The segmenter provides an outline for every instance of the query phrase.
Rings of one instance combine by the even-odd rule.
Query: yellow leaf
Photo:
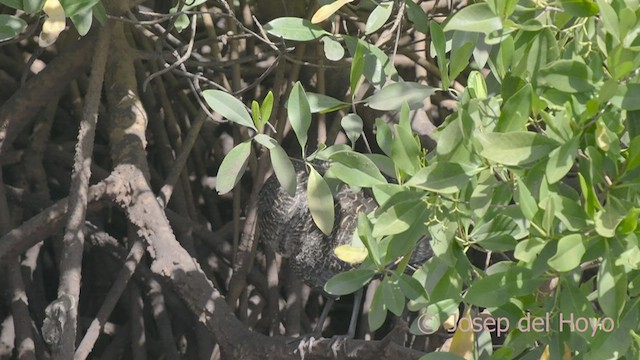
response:
[[[547,345],[544,350],[540,358],[540,360],[549,360],[550,354],[549,346]]]
[[[342,245],[335,248],[334,251],[335,255],[341,260],[345,262],[354,264],[361,263],[367,257],[368,253],[367,249],[363,247],[356,247],[346,244],[347,245]]]
[[[321,7],[316,11],[311,20],[312,23],[315,24],[319,23],[325,20],[335,13],[339,9],[346,4],[351,2],[354,0],[338,0],[330,4],[325,5]]]
[[[571,350],[567,343],[565,341],[564,344],[564,349],[563,360],[571,360],[572,358],[571,354]]]
[[[43,25],[41,34],[38,41],[40,47],[47,47],[55,43],[59,35],[66,27],[66,16],[59,0],[46,0],[43,6],[43,10],[48,16]]]
[[[460,316],[459,309],[456,309],[443,323],[443,328],[447,330],[451,330],[451,329],[455,328],[456,325]]]
[[[457,355],[467,360],[472,359],[473,357],[475,336],[473,326],[473,321],[468,311],[463,318],[460,320],[458,326],[453,336],[449,351],[449,352]]]

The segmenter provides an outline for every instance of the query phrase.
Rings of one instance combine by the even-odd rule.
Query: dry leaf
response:
[[[47,47],[55,43],[59,35],[66,27],[66,19],[64,11],[59,0],[46,0],[43,7],[44,12],[47,14],[47,18],[44,22],[38,43],[40,47]]]
[[[311,20],[312,23],[315,24],[319,23],[325,20],[335,13],[339,9],[346,4],[351,2],[354,0],[338,0],[330,4],[325,5],[321,7],[316,11]]]

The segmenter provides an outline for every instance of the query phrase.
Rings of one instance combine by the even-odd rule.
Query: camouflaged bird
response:
[[[353,265],[342,261],[335,256],[334,249],[338,246],[351,243],[353,235],[357,227],[358,212],[368,213],[378,208],[375,200],[365,191],[354,192],[347,185],[342,185],[334,196],[335,217],[333,229],[329,235],[324,234],[315,224],[308,207],[307,194],[308,171],[303,160],[292,159],[297,179],[297,186],[294,196],[290,196],[280,185],[276,177],[272,176],[268,179],[259,193],[258,208],[258,223],[261,239],[282,256],[288,258],[291,269],[307,285],[328,295],[323,289],[326,282],[338,273],[351,269]],[[410,263],[421,264],[433,255],[426,237],[417,246]],[[328,168],[328,162],[313,162],[314,167],[322,176]]]

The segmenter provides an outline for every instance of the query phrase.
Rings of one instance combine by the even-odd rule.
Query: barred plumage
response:
[[[261,239],[282,256],[289,258],[290,267],[309,287],[323,291],[324,284],[333,276],[354,266],[338,259],[333,250],[338,246],[351,243],[353,234],[357,226],[357,218],[360,211],[368,213],[376,209],[377,205],[372,197],[363,191],[354,192],[347,186],[342,186],[334,196],[335,216],[334,226],[330,235],[325,235],[314,223],[307,204],[307,190],[308,172],[303,161],[292,158],[297,178],[297,186],[295,196],[291,196],[281,187],[275,175],[268,179],[259,194],[259,212],[258,223]],[[422,240],[412,259],[412,263],[422,263],[433,255],[427,240]],[[319,164],[313,164],[321,175],[327,170],[325,163]]]

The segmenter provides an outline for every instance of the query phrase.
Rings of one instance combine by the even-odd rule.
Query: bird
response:
[[[300,278],[307,286],[322,293],[328,299],[313,333],[319,335],[328,312],[336,297],[326,292],[323,287],[329,279],[340,273],[354,268],[354,264],[344,262],[335,255],[334,249],[341,245],[350,244],[357,226],[359,212],[369,213],[375,210],[378,206],[371,193],[362,189],[355,191],[345,184],[341,185],[334,194],[335,219],[333,228],[329,235],[323,233],[314,222],[307,203],[307,186],[309,174],[304,160],[291,158],[296,175],[297,184],[293,197],[280,185],[274,174],[267,179],[258,195],[258,218],[257,225],[261,241],[282,256],[289,259],[289,265],[294,274]],[[426,238],[420,241],[410,260],[410,264],[421,264],[434,255]],[[355,293],[354,306],[347,337],[354,338],[356,321],[362,296],[362,291]],[[322,176],[329,169],[329,162],[315,160],[310,163]]]

